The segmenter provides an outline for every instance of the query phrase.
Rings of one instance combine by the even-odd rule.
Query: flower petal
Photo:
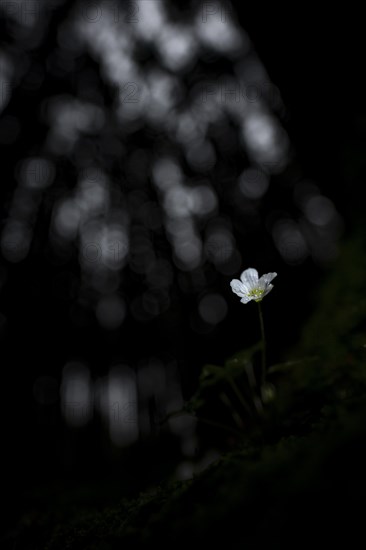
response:
[[[258,285],[258,272],[256,269],[252,268],[248,268],[241,274],[240,279],[243,283],[249,286],[249,288],[252,288]]]
[[[245,304],[251,301],[254,298],[247,296],[243,296],[241,300],[240,301],[240,302]]]
[[[271,273],[265,274],[261,277],[259,281],[261,282],[262,281],[264,282],[266,286],[277,276],[277,273],[273,272]]]
[[[263,297],[265,296],[273,289],[274,285],[270,284],[269,284],[265,290],[264,289]]]
[[[231,286],[233,292],[239,296],[242,297],[246,296],[247,292],[247,288],[246,287],[240,280],[235,279],[230,282],[230,286]]]

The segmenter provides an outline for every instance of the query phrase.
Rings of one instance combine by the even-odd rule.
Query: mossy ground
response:
[[[247,440],[191,480],[164,485],[133,500],[123,500],[118,504],[92,511],[78,507],[74,514],[66,513],[61,506],[57,514],[35,511],[23,515],[7,540],[18,548],[45,548],[50,550],[140,548],[155,545],[159,548],[219,545],[229,548],[252,548],[267,544],[274,548],[299,548],[323,542],[327,545],[344,542],[350,547],[363,532],[366,486],[366,270],[365,240],[358,236],[345,244],[338,260],[331,268],[318,292],[316,309],[304,328],[301,340],[285,357],[288,361],[272,371],[271,380],[276,389],[276,398],[261,431],[255,431]],[[313,357],[309,360],[291,361],[300,357]]]

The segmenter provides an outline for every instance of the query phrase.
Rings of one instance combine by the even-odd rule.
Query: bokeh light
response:
[[[4,16],[6,37],[0,55],[0,143],[15,156],[7,177],[0,247],[5,262],[21,266],[44,261],[41,277],[33,272],[32,288],[51,288],[52,298],[62,305],[71,327],[68,342],[77,341],[83,331],[94,330],[114,346],[123,341],[127,356],[133,345],[130,335],[135,329],[150,349],[154,345],[184,349],[186,337],[191,344],[199,334],[202,354],[207,340],[229,323],[229,281],[249,262],[277,261],[284,268],[295,269],[310,260],[322,266],[336,257],[343,224],[335,204],[319,183],[303,177],[288,130],[288,113],[279,88],[271,78],[230,2],[201,2],[173,7],[162,1],[67,3],[57,0],[49,3],[0,2],[0,12]],[[111,441],[120,448],[133,443],[143,434],[153,434],[155,419],[182,405],[181,383],[176,365],[169,375],[167,365],[150,356],[141,367],[144,346],[139,346],[135,365],[113,367],[110,362],[87,368],[81,355],[80,362],[70,361],[59,374],[62,417],[71,428],[89,425],[95,412],[102,416]],[[195,446],[194,422],[188,418],[169,420],[170,429],[185,441],[185,455]],[[33,396],[38,403],[54,394],[56,376],[46,373],[34,383]],[[112,423],[113,414],[119,416],[127,401],[134,402],[135,426]],[[26,105],[26,111],[14,109],[15,105]]]

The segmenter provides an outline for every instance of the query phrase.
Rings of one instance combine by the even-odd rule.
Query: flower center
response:
[[[254,288],[248,292],[248,296],[256,301],[261,301],[264,293],[264,290],[259,288]]]

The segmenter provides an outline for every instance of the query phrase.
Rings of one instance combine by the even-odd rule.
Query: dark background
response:
[[[195,296],[181,297],[178,306],[153,322],[143,325],[131,320],[116,331],[107,331],[99,327],[90,311],[80,309],[71,285],[64,286],[58,277],[63,268],[50,262],[46,253],[47,211],[37,222],[37,243],[24,261],[12,264],[4,260],[0,272],[2,283],[1,307],[2,391],[4,452],[9,462],[3,472],[6,481],[11,481],[12,493],[19,495],[28,487],[50,485],[61,478],[64,484],[110,478],[120,472],[127,494],[164,477],[180,458],[177,440],[165,434],[139,443],[134,450],[114,450],[107,441],[98,420],[79,431],[69,429],[62,420],[57,402],[42,407],[35,402],[33,394],[34,380],[45,374],[59,379],[63,365],[72,358],[85,361],[95,376],[103,375],[113,362],[122,360],[136,366],[140,358],[152,355],[168,355],[177,361],[184,395],[187,400],[194,390],[201,367],[206,362],[221,363],[227,356],[256,341],[259,326],[252,304],[244,308],[229,290],[230,275],[216,283],[229,302],[229,312],[224,321],[209,334],[197,334],[190,328],[189,317],[196,300]],[[364,46],[361,32],[357,28],[357,14],[334,13],[334,7],[326,14],[310,9],[288,8],[282,12],[237,2],[235,6],[239,22],[248,33],[270,77],[280,90],[286,111],[283,121],[296,155],[292,168],[281,177],[285,179],[308,178],[316,182],[322,193],[333,201],[344,222],[344,238],[350,233],[355,219],[362,219],[365,195],[364,186],[366,125],[364,73]],[[249,244],[245,241],[248,263],[257,267],[260,272],[276,271],[275,289],[263,304],[267,324],[270,362],[280,360],[300,336],[303,323],[317,304],[314,293],[331,264],[324,267],[315,264],[310,258],[299,265],[287,265],[274,249],[262,247],[267,237],[260,229]],[[13,186],[12,175],[16,163],[45,132],[34,110],[38,100],[37,96],[25,96],[20,86],[5,109],[7,113],[17,114],[22,124],[22,132],[16,143],[2,146],[2,215],[6,218]],[[52,25],[46,41],[37,52],[38,60],[42,58],[53,39]],[[58,85],[51,77],[40,91],[46,95],[55,91]],[[80,274],[76,260],[72,260],[67,269],[77,280]],[[268,211],[279,202],[274,192],[267,200],[265,207]],[[67,8],[66,4],[51,20],[54,26]],[[6,44],[7,28],[3,20],[0,35]],[[77,323],[70,321],[70,316],[79,319]],[[291,195],[283,200],[291,203]]]

